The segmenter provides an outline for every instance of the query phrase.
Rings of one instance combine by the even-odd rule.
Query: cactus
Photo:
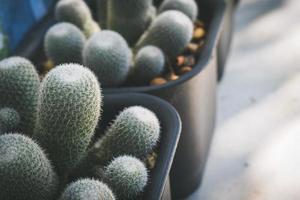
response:
[[[160,133],[160,128],[159,121],[156,116],[153,112],[147,109],[140,106],[135,106],[124,109],[118,116],[105,133],[105,135],[97,141],[91,150],[89,154],[88,159],[94,164],[106,165],[109,162],[115,157],[126,154],[134,156],[140,158],[144,158],[149,152],[153,150],[159,139]]]
[[[123,83],[127,78],[131,61],[132,54],[126,42],[122,37],[122,36],[115,32],[106,30],[97,33],[90,38],[84,48],[83,55],[83,61],[85,65],[94,71],[97,76],[103,87],[117,86]]]
[[[104,171],[103,180],[111,187],[113,191],[119,199],[133,199],[137,197],[144,189],[148,181],[148,175],[147,170],[144,164],[139,160],[133,157],[129,156],[122,156],[115,159],[106,167]]]
[[[140,39],[135,48],[139,49],[147,45],[153,45],[159,47],[165,54],[171,60],[175,59],[177,55],[181,53],[190,41],[192,37],[193,31],[193,24],[191,20],[187,16],[181,12],[174,10],[164,12],[157,17],[153,22],[149,28]]]
[[[192,21],[195,21],[197,17],[198,13],[198,7],[196,2],[194,1],[196,0],[165,0],[161,5],[159,8],[159,13],[166,12],[164,11],[171,10],[177,10],[182,12],[188,16]]]
[[[20,117],[18,113],[18,112],[11,108],[3,108],[1,109],[0,110],[0,134],[5,134],[3,133],[11,132],[17,130],[18,127],[20,123]]]
[[[121,0],[108,0],[108,15],[107,24],[109,29],[119,32],[127,41],[130,45],[134,44],[148,27],[152,19],[151,14],[152,4],[152,0],[129,0],[125,1]]]
[[[17,134],[0,135],[0,199],[7,200],[29,200],[53,199],[57,192],[58,185],[58,181],[57,177],[44,153],[38,145],[28,137]]]
[[[106,28],[107,18],[107,8],[108,0],[96,0],[97,6],[96,4],[97,8],[97,12],[98,22],[102,28]]]
[[[44,44],[45,51],[47,56],[57,65],[58,64],[74,62],[78,63],[82,63],[82,52],[84,47],[85,41],[85,37],[81,31],[74,25],[66,22],[62,22],[55,25],[50,28],[46,34]]]
[[[100,28],[97,23],[93,20],[91,12],[89,8],[83,0],[61,0],[56,4],[55,13],[55,17],[58,21],[69,22],[75,25],[86,33],[86,37],[88,38],[94,33],[93,31],[97,32],[101,29]]]
[[[110,190],[107,185],[99,181],[91,179],[82,179],[70,184],[65,190],[59,200],[115,200],[114,194]]]
[[[131,70],[131,76],[133,76],[135,82],[142,84],[148,83],[154,78],[158,76],[164,71],[165,61],[164,55],[162,51],[158,48],[154,46],[146,46],[142,48],[141,48],[137,54],[135,58],[135,63],[132,69]]]
[[[39,87],[40,83],[38,74],[35,69],[35,68],[31,62],[24,58],[18,57],[12,57],[4,59],[0,62],[0,103],[1,107],[8,107],[13,108],[19,113],[20,117],[20,126],[18,127],[23,133],[31,135],[36,121],[38,95]]]
[[[37,127],[34,135],[45,149],[57,170],[57,172],[61,175],[72,169],[84,155],[94,133],[100,114],[102,100],[100,87],[96,78],[90,70],[78,64],[64,64],[52,69],[43,80],[41,87],[39,99],[38,116]]]

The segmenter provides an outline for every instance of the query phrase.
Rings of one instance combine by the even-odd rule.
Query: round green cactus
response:
[[[140,1],[133,0],[129,0],[125,1],[121,0],[108,0],[108,15],[107,24],[109,29],[119,32],[127,41],[132,46],[139,38],[148,27],[150,23],[152,18],[151,13],[152,4],[152,0],[138,0]]]
[[[135,58],[135,62],[131,72],[132,79],[136,82],[141,84],[145,84],[148,83],[154,78],[158,76],[164,71],[165,61],[164,55],[162,51],[158,48],[154,46],[146,46],[142,48],[141,48],[137,54]]]
[[[34,135],[45,149],[57,170],[60,175],[65,173],[73,168],[77,163],[85,154],[92,137],[100,115],[102,99],[101,95],[101,91],[97,80],[93,73],[88,69],[78,64],[65,64],[57,67],[50,71],[44,79],[41,85],[39,100],[37,128]]]
[[[3,108],[1,109],[0,110],[0,134],[1,134],[14,131],[17,129],[20,123],[20,117],[18,113],[18,112],[11,108]]]
[[[196,0],[165,0],[161,5],[159,9],[159,13],[166,12],[164,11],[171,10],[177,10],[182,12],[188,16],[192,21],[195,21],[197,17],[198,13],[198,7],[196,2],[194,1]]]
[[[173,10],[164,12],[157,17],[153,22],[149,28],[140,39],[136,46],[136,49],[139,49],[147,45],[153,45],[159,47],[165,54],[169,59],[175,59],[177,55],[181,53],[190,41],[192,39],[193,29],[193,24],[191,20],[184,14],[179,11]]]
[[[63,193],[59,200],[115,200],[114,194],[112,192],[108,187],[107,185],[99,181],[91,179],[82,179],[70,184]]]
[[[20,125],[18,128],[25,134],[32,134],[36,121],[37,107],[38,95],[40,83],[39,77],[37,72],[35,68],[31,62],[24,58],[18,57],[11,57],[0,61],[0,103],[1,107],[6,107],[13,108],[19,113],[20,117]]]
[[[127,78],[131,61],[132,55],[131,51],[123,37],[119,34],[115,32],[106,30],[95,34],[89,39],[84,49],[83,54],[83,61],[85,65],[95,72],[97,76],[99,81],[103,87],[110,87],[117,86],[123,83]]]
[[[119,200],[120,199],[133,199],[137,197],[144,189],[148,181],[148,175],[147,170],[144,164],[139,160],[133,157],[129,156],[123,156],[115,158],[105,169],[103,180],[109,185]]]
[[[86,3],[82,0],[60,0],[56,5],[55,12],[55,16],[58,21],[68,22],[74,24],[84,32],[86,37],[88,38],[96,32],[100,31],[100,28],[98,24],[93,20],[91,12],[89,8]]]
[[[100,140],[96,142],[90,153],[90,160],[93,160],[94,163],[105,165],[109,162],[115,157],[126,154],[134,156],[140,158],[144,158],[156,145],[159,139],[160,135],[160,126],[159,121],[155,114],[151,111],[143,107],[139,106],[134,106],[125,109],[120,113],[105,133],[105,134]]]
[[[57,177],[44,153],[38,145],[28,137],[17,134],[8,134],[0,136],[0,199],[7,200],[29,200],[53,199],[56,195],[58,187],[58,181]]]
[[[47,56],[56,64],[69,63],[73,62],[78,63],[82,63],[82,52],[84,47],[85,41],[85,37],[81,31],[74,25],[66,22],[62,22],[55,25],[50,28],[46,34],[44,44],[45,51]]]

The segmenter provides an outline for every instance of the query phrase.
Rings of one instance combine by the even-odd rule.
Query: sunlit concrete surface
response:
[[[279,155],[284,158],[283,162],[299,163],[299,160],[291,160],[297,157],[292,148],[285,148],[290,141],[295,140],[291,145],[300,146],[300,140],[292,133],[283,138],[283,133],[291,127],[298,128],[291,121],[300,119],[300,0],[242,0],[236,15],[236,27],[231,54],[228,61],[225,76],[219,87],[218,102],[218,113],[217,128],[214,138],[202,185],[188,200],[298,200],[297,194],[293,193],[294,188],[290,187],[290,198],[283,198],[288,190],[278,190],[281,183],[285,189],[292,181],[293,173],[286,173],[286,165],[274,167],[272,163],[277,163],[276,156],[272,157],[272,150],[276,151],[277,147],[282,150],[287,149]],[[265,172],[273,170],[277,174],[272,180]],[[276,199],[271,196],[272,192],[277,193]],[[299,172],[295,172],[294,176],[299,178]],[[277,144],[282,136],[282,144]],[[281,182],[281,177],[288,177]],[[288,170],[295,170],[291,166]],[[264,160],[268,161],[264,166]],[[274,148],[272,143],[276,143]],[[296,184],[300,185],[299,180]],[[259,162],[263,163],[257,166]],[[257,182],[261,182],[260,186]]]

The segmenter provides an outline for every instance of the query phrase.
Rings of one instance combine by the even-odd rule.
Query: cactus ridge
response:
[[[98,120],[100,116],[102,100],[101,91],[99,84],[95,76],[89,69],[77,64],[63,64],[51,70],[44,79],[42,83],[39,98],[38,121],[36,130],[34,135],[41,144],[46,150],[51,160],[53,161],[59,175],[63,174],[72,169],[85,154],[88,146],[94,133]]]
[[[20,126],[17,128],[25,134],[31,135],[35,126],[37,111],[38,92],[39,90],[40,82],[38,74],[35,68],[32,63],[28,60],[24,58],[20,57],[12,57],[4,59],[0,62],[0,106],[4,108],[5,107],[13,108],[19,113],[20,117]]]
[[[49,161],[40,147],[33,141],[29,138],[25,136],[17,134],[0,135],[0,199],[11,200],[31,200],[52,199],[56,196],[58,185],[58,181],[57,176],[53,170]]]

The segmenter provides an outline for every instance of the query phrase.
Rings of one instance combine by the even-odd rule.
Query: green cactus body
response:
[[[159,9],[159,13],[166,12],[164,11],[171,10],[177,10],[182,12],[188,16],[192,21],[195,21],[197,19],[198,11],[198,7],[196,2],[194,1],[196,0],[165,0],[161,5]]]
[[[92,137],[100,115],[102,99],[101,95],[101,91],[97,80],[93,73],[88,69],[78,64],[65,64],[57,67],[50,71],[44,79],[42,83],[39,97],[38,118],[37,128],[34,135],[45,149],[57,170],[57,172],[61,175],[72,169],[85,154]]]
[[[55,17],[58,21],[62,21],[71,23],[83,30],[84,26],[86,22],[92,19],[92,15],[90,10],[89,8],[83,0],[61,0],[56,4],[55,13]]]
[[[67,22],[74,24],[84,32],[86,37],[88,38],[96,32],[100,31],[100,28],[98,24],[93,20],[92,16],[91,11],[87,5],[83,0],[60,0],[56,5],[55,12],[55,16],[58,21]]]
[[[1,109],[0,110],[0,134],[2,134],[15,131],[19,127],[20,121],[20,117],[18,113],[18,112],[11,108],[3,108]]]
[[[103,180],[109,185],[119,200],[120,199],[129,199],[127,200],[135,199],[144,189],[148,181],[148,175],[147,170],[143,163],[139,160],[133,157],[129,156],[122,156],[116,158],[105,168]]]
[[[145,84],[149,83],[152,79],[158,76],[164,71],[165,61],[164,55],[162,51],[158,48],[154,46],[146,46],[142,48],[141,48],[137,54],[135,58],[135,63],[132,69],[131,73],[132,79],[136,82],[140,84]]]
[[[50,28],[46,34],[44,44],[46,54],[56,65],[59,64],[75,62],[76,63],[82,63],[82,52],[84,47],[85,41],[85,37],[81,31],[74,25],[70,23],[63,22],[55,25]]]
[[[97,12],[98,22],[102,28],[106,28],[107,18],[107,10],[108,0],[96,0],[97,2]]]
[[[181,53],[190,41],[192,37],[193,31],[193,24],[191,20],[183,13],[178,11],[173,10],[164,12],[157,17],[153,22],[149,28],[140,39],[136,46],[136,49],[139,49],[147,45],[151,45],[159,47],[165,54],[171,60],[175,59],[177,55]]]
[[[58,186],[58,181],[57,177],[44,153],[38,145],[28,137],[17,134],[8,134],[0,136],[0,199],[7,200],[50,200],[54,198],[57,192]]]
[[[140,158],[144,158],[156,145],[159,139],[160,133],[160,128],[159,121],[156,116],[153,112],[145,108],[138,106],[133,106],[126,109],[120,113],[105,133],[105,135],[97,142],[96,142],[89,155],[91,160],[97,164],[105,165],[109,162],[115,157],[126,154],[134,156]]]
[[[35,68],[31,62],[24,58],[18,57],[11,57],[0,61],[0,107],[9,107],[15,109],[19,113],[20,117],[20,125],[18,128],[24,133],[29,135],[33,133],[34,126],[36,121],[37,107],[38,95],[39,87],[40,83],[38,74],[35,69]]]
[[[97,76],[99,81],[103,87],[110,87],[117,86],[125,82],[129,73],[129,69],[131,62],[132,55],[131,51],[126,42],[121,35],[115,32],[106,30],[95,34],[89,39],[84,49],[83,54],[83,59],[84,65],[90,68]]]
[[[108,187],[107,185],[99,181],[91,179],[82,179],[70,184],[63,193],[59,200],[115,200],[114,194],[112,192]]]
[[[121,0],[108,0],[108,15],[107,24],[109,29],[119,32],[127,41],[130,45],[134,44],[148,27],[150,23],[152,18],[151,16],[152,0],[129,0],[125,1]]]

